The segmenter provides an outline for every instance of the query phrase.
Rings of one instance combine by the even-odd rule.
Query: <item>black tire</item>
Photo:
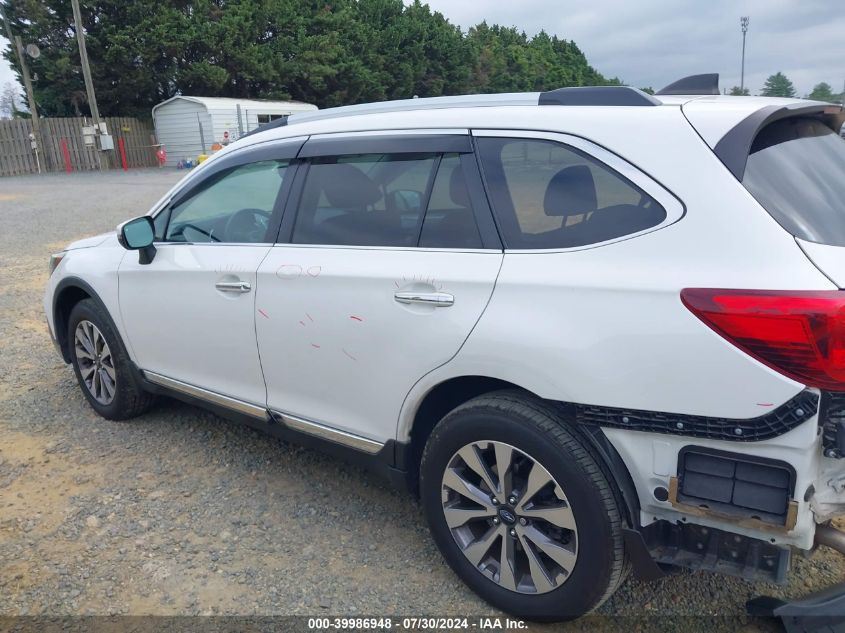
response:
[[[125,420],[139,416],[148,410],[155,401],[155,396],[145,391],[139,383],[127,352],[108,314],[98,303],[91,299],[83,299],[72,308],[68,321],[67,339],[74,371],[81,390],[91,406],[101,416],[110,420]],[[111,351],[112,360],[116,377],[114,395],[110,403],[104,404],[98,401],[92,394],[83,379],[74,345],[76,328],[81,321],[88,321],[96,326],[102,335]]]
[[[623,522],[614,489],[599,465],[599,459],[551,406],[517,391],[502,391],[475,398],[452,411],[438,423],[427,442],[421,463],[420,484],[421,501],[435,541],[450,566],[471,589],[492,605],[515,616],[534,621],[557,621],[574,619],[595,609],[614,593],[627,574],[628,569],[622,535]],[[577,526],[577,557],[570,575],[557,587],[546,593],[520,593],[503,587],[482,573],[470,562],[456,542],[446,521],[442,499],[443,474],[456,452],[471,443],[485,440],[505,443],[527,454],[548,471],[564,491]]]

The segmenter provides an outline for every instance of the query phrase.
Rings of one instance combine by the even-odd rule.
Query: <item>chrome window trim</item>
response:
[[[373,440],[302,418],[291,414],[273,410],[272,415],[277,418],[288,428],[353,448],[369,454],[376,454],[384,447],[384,443]]]
[[[144,370],[143,375],[149,382],[186,394],[249,416],[267,421],[268,417],[266,408],[228,396],[199,387],[153,372]]]
[[[564,133],[532,130],[497,129],[471,129],[473,137],[489,137],[544,140],[558,143],[575,148],[631,181],[660,204],[666,212],[666,218],[661,223],[643,230],[600,242],[572,247],[536,249],[526,248],[506,248],[505,253],[522,254],[533,254],[571,252],[592,249],[632,239],[661,229],[671,225],[680,220],[685,215],[685,206],[674,194],[653,178],[625,159],[603,147],[584,138]]]
[[[351,245],[315,244],[274,243],[273,247],[321,249],[323,250],[330,249],[377,251],[397,251],[420,252],[452,252],[459,253],[502,254],[502,249],[498,248],[484,249],[433,247],[391,246]]]

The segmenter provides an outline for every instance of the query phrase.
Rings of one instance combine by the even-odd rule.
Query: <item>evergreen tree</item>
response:
[[[483,23],[464,32],[419,0],[405,6],[402,0],[131,0],[81,0],[83,23],[100,114],[149,117],[152,106],[176,94],[302,100],[324,107],[378,100],[469,93],[545,90],[565,86],[621,83],[616,79],[607,79],[591,67],[576,44],[542,32],[531,39],[516,29]],[[31,62],[31,70],[38,78],[33,87],[40,112],[47,116],[89,115],[74,28],[71,5],[68,0],[1,0],[16,34],[40,47],[42,55]],[[16,58],[9,49],[3,54],[19,72]]]
[[[750,92],[748,88],[743,87],[741,88],[738,86],[733,86],[730,90],[729,95],[734,96],[750,96]]]
[[[762,96],[781,97],[794,97],[796,93],[792,82],[780,71],[768,78],[762,91]]]
[[[822,82],[814,86],[814,87],[808,98],[812,100],[831,102],[837,102],[837,95],[833,94],[831,86],[827,82]]]

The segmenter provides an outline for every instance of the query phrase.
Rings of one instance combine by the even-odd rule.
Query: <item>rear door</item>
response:
[[[471,152],[470,139],[465,133],[402,135],[366,134],[312,137],[300,152],[302,163],[283,221],[279,243],[273,246],[258,270],[256,329],[268,394],[268,406],[293,426],[373,453],[394,436],[400,408],[407,393],[422,376],[453,358],[486,308],[502,261],[502,251]]]

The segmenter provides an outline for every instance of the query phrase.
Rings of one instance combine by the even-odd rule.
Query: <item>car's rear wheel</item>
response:
[[[591,452],[550,406],[517,392],[500,392],[473,399],[448,414],[435,428],[425,448],[421,468],[421,492],[423,505],[436,543],[453,570],[479,595],[501,610],[532,620],[569,620],[597,608],[621,583],[626,569],[621,517],[612,488]]]
[[[153,403],[154,397],[141,388],[134,376],[128,355],[109,317],[97,303],[89,298],[76,304],[71,311],[68,321],[68,341],[73,368],[82,391],[88,401],[98,414],[108,419],[117,420],[129,419],[145,412]]]

